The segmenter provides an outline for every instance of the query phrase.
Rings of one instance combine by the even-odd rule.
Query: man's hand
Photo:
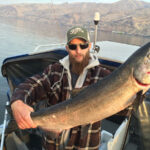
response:
[[[34,112],[33,108],[29,106],[22,101],[21,100],[17,100],[11,104],[11,108],[13,113],[13,115],[16,121],[18,126],[20,129],[35,128],[37,127],[33,122],[30,116],[31,112]]]

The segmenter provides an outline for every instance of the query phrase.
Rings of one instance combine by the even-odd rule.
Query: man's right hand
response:
[[[32,120],[30,116],[31,112],[34,112],[33,108],[24,103],[22,100],[17,100],[11,104],[11,108],[13,113],[13,115],[16,121],[19,128],[22,129],[35,128],[37,127]]]

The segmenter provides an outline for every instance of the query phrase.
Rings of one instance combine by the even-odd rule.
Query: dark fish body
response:
[[[61,103],[55,105],[48,108],[43,109],[37,112],[32,113],[31,116],[35,124],[45,129],[50,130],[61,130],[71,128],[77,126],[95,122],[101,120],[118,112],[122,110],[131,105],[135,97],[136,93],[142,90],[146,92],[150,86],[150,42],[136,51],[134,54],[129,57],[127,61],[114,71],[108,76],[78,93],[74,98],[67,100]]]

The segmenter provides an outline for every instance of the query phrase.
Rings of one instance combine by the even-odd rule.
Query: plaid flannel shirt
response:
[[[45,100],[46,100],[46,107],[57,104],[58,103],[66,100],[70,98],[72,89],[71,83],[71,79],[69,70],[66,66],[69,66],[69,61],[68,57],[67,57],[62,60],[62,62],[49,65],[44,71],[42,75],[36,75],[28,79],[23,83],[20,84],[15,90],[11,98],[12,102],[18,99],[20,99],[31,106],[40,101]],[[72,128],[69,133],[69,138],[67,142],[67,145],[62,149],[71,150],[78,150],[76,149],[85,150],[98,150],[100,145],[100,129],[101,131],[100,121],[95,123],[87,125],[80,126]],[[109,74],[111,72],[103,68],[99,65],[99,61],[92,56],[92,60],[88,66],[84,71],[84,72],[78,82],[75,88],[82,88],[86,87],[91,84],[95,83],[100,79]],[[56,138],[52,138],[50,133],[46,131],[43,135],[43,144],[45,149],[48,150],[56,150],[60,148],[61,135]],[[67,61],[67,65],[66,64]]]

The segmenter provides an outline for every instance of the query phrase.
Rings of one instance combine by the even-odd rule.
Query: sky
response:
[[[73,2],[95,2],[99,3],[97,2],[102,3],[111,3],[119,1],[120,0],[0,0],[0,4],[7,4],[22,3],[51,3],[49,2],[57,3],[70,2],[68,3]],[[143,0],[141,1],[150,2],[150,0]],[[140,1],[142,0],[138,0]]]

